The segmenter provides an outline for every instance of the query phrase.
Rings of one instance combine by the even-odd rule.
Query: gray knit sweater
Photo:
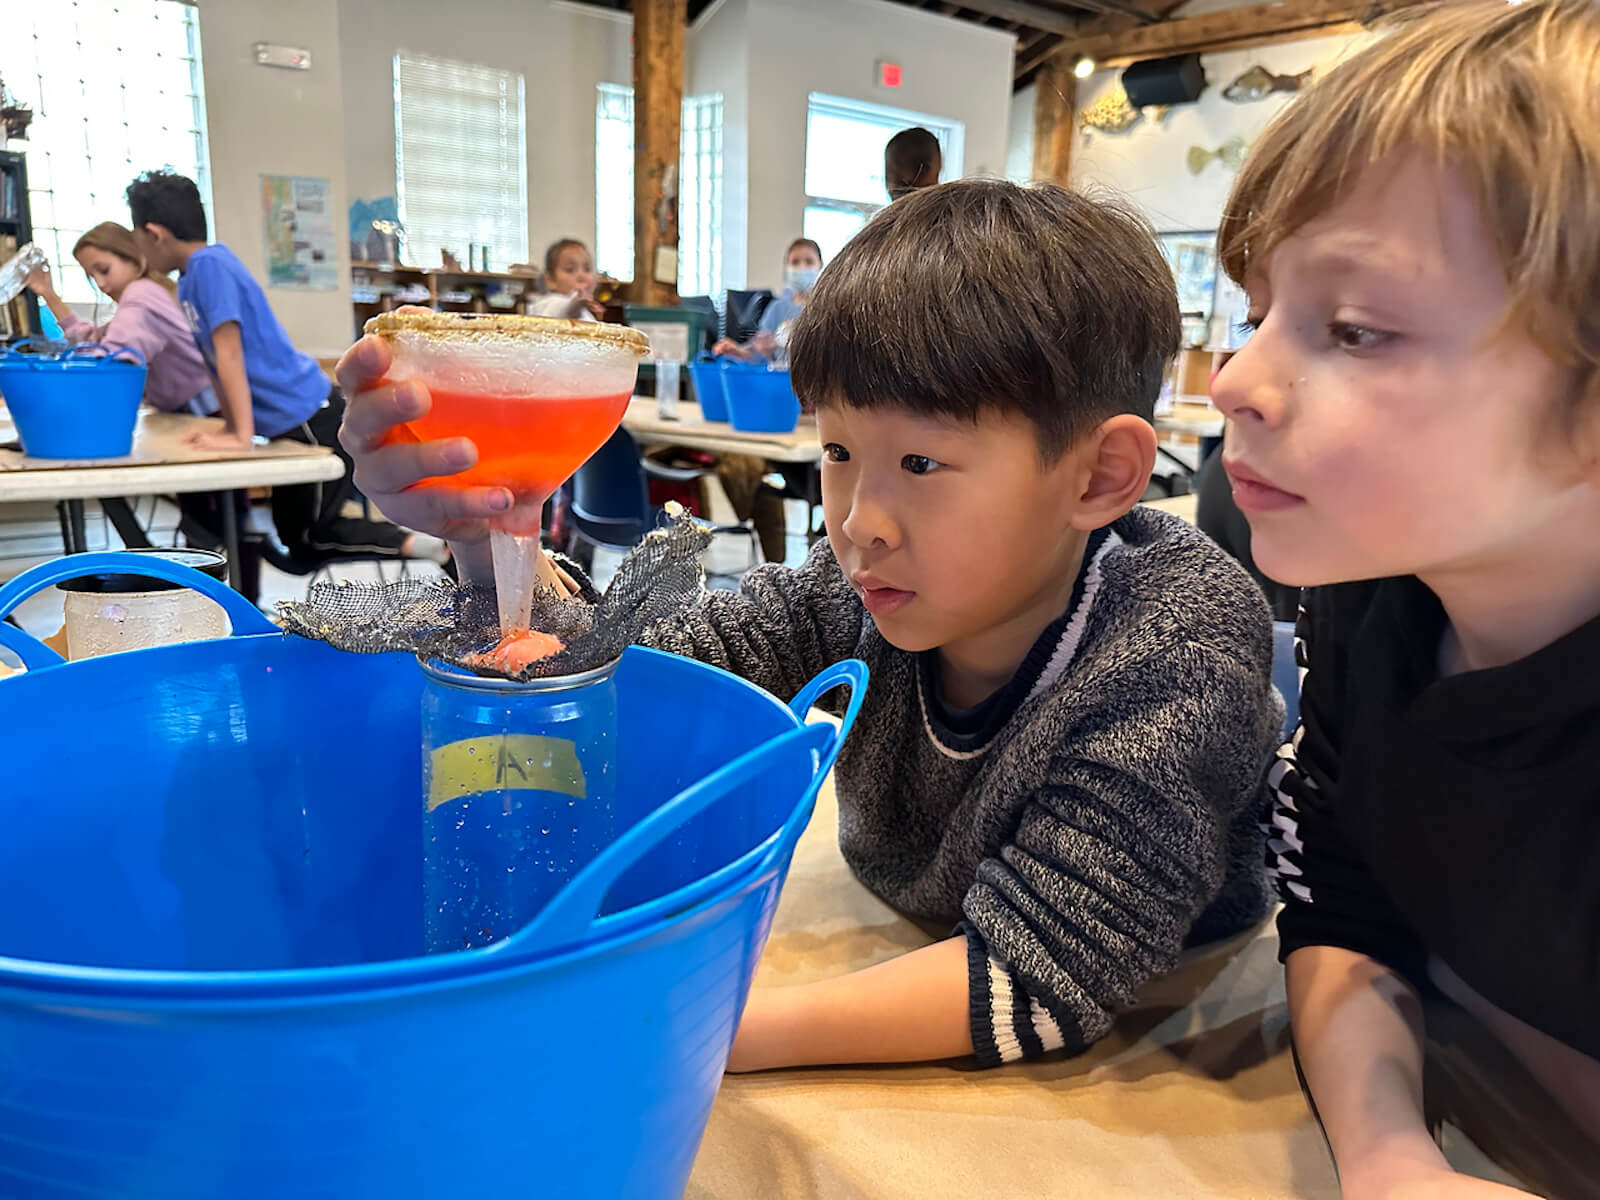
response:
[[[914,917],[957,925],[967,938],[973,1042],[984,1065],[1061,1050],[1075,1052],[1100,1038],[1146,980],[1171,968],[1184,946],[1239,932],[1268,909],[1262,834],[1264,768],[1278,743],[1283,709],[1272,687],[1269,610],[1248,575],[1193,526],[1153,510],[1135,509],[1092,543],[1069,611],[1042,635],[1012,683],[978,712],[951,712],[940,699],[934,655],[903,652],[885,641],[843,576],[826,540],[796,570],[768,565],[746,575],[740,593],[710,592],[697,606],[650,631],[646,643],[728,669],[787,700],[829,663],[857,656],[871,669],[868,696],[836,767],[840,849],[858,878],[891,905]]]

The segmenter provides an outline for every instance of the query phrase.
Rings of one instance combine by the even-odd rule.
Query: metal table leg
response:
[[[225,491],[217,494],[220,502],[224,544],[227,560],[227,577],[229,585],[238,591],[241,587],[240,544],[237,513],[233,493]]]
[[[64,551],[68,554],[82,553],[87,551],[87,542],[83,501],[78,499],[58,502],[57,507],[61,529]]]

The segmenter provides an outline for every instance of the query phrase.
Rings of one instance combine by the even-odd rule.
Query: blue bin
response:
[[[26,454],[36,458],[83,459],[129,456],[147,373],[143,355],[132,347],[115,351],[97,344],[85,344],[59,357],[19,352],[15,345],[0,355],[0,389]],[[124,360],[123,355],[136,357],[137,362]]]
[[[723,422],[729,420],[721,375],[723,360],[712,358],[701,358],[689,364],[689,373],[696,398],[705,420]]]
[[[723,380],[729,420],[735,430],[753,433],[789,433],[796,428],[801,410],[787,370],[774,370],[763,364],[723,363]]]
[[[158,569],[219,601],[233,620],[234,637],[61,664],[52,651],[1,623],[0,637],[31,669],[0,684],[0,727],[8,732],[5,798],[13,822],[0,846],[0,873],[16,900],[0,917],[0,1195],[198,1200],[202,1197],[679,1196],[685,1185],[793,849],[861,696],[865,668],[853,661],[828,669],[788,706],[721,670],[636,647],[618,665],[617,837],[525,930],[489,947],[421,958],[420,671],[410,655],[355,656],[279,633],[243,599],[195,573],[161,564]],[[62,577],[106,569],[156,574],[157,563],[86,554],[32,571],[0,589],[0,614]],[[842,682],[853,694],[842,729],[802,723],[814,698]]]

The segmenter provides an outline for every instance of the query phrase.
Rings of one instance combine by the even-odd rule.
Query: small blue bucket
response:
[[[616,838],[521,931],[488,947],[422,957],[421,668],[409,654],[352,655],[280,633],[243,598],[195,571],[99,553],[46,564],[0,588],[0,614],[60,579],[107,570],[165,576],[214,598],[231,617],[233,637],[63,664],[48,648],[0,622],[0,639],[30,670],[0,683],[0,727],[8,731],[5,802],[12,822],[0,844],[0,873],[19,902],[0,913],[0,1194],[39,1197],[200,1197],[681,1196],[794,848],[862,695],[866,669],[853,661],[827,669],[788,705],[717,668],[635,647],[617,665]],[[815,698],[842,683],[852,694],[841,728],[803,723]]]
[[[134,348],[111,349],[97,343],[79,345],[59,356],[18,352],[28,342],[23,340],[0,355],[0,389],[26,454],[36,458],[73,459],[124,457],[130,454],[147,372],[143,354]]]
[[[788,370],[774,369],[762,364],[724,363],[722,376],[730,422],[735,430],[752,433],[789,433],[797,427],[801,407],[793,390]]]
[[[723,360],[709,357],[702,357],[689,364],[689,371],[696,398],[705,420],[723,422],[729,420],[721,373]]]

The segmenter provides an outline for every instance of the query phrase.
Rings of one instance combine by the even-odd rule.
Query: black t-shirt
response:
[[[1600,1058],[1600,630],[1599,617],[1536,653],[1507,666],[1440,678],[1437,659],[1447,620],[1437,597],[1416,578],[1409,577],[1311,590],[1300,625],[1301,726],[1272,774],[1276,798],[1268,860],[1286,904],[1279,921],[1282,957],[1306,945],[1332,945],[1364,953],[1421,982],[1428,957],[1437,956],[1486,999],[1541,1031],[1593,1057]]]

